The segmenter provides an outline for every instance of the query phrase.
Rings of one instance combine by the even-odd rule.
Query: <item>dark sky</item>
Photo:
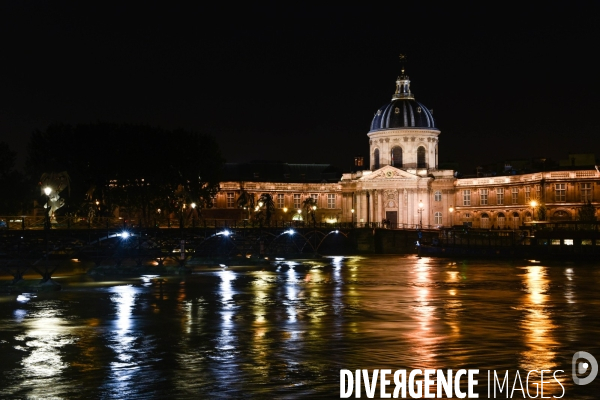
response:
[[[123,122],[199,131],[215,135],[228,162],[268,159],[312,163],[333,163],[348,171],[354,155],[368,155],[368,129],[374,112],[391,99],[400,70],[399,53],[408,54],[407,70],[416,99],[432,110],[440,131],[440,161],[459,161],[465,170],[479,163],[515,158],[541,157],[566,158],[568,153],[593,152],[599,157],[599,82],[597,62],[600,29],[592,1],[545,7],[488,2],[483,5],[431,7],[413,5],[350,7],[263,4],[240,6],[233,1],[224,6],[184,6],[151,2],[143,6],[91,2],[17,1],[0,4],[0,141],[5,141],[24,158],[25,145],[31,132],[53,123]],[[174,136],[164,153],[173,155],[181,144]],[[93,143],[102,137],[85,138],[93,152]]]

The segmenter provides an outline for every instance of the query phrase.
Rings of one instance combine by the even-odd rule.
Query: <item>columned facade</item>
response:
[[[563,221],[579,219],[584,206],[597,216],[600,197],[600,170],[557,171],[520,175],[456,179],[453,170],[438,170],[438,146],[440,133],[429,109],[415,100],[410,88],[410,81],[403,68],[391,101],[376,111],[368,133],[370,161],[368,170],[344,174],[339,178],[324,180],[318,176],[310,184],[304,171],[308,165],[288,165],[289,171],[299,171],[296,177],[287,173],[271,176],[282,176],[291,181],[254,181],[250,178],[221,182],[221,190],[216,196],[213,209],[204,212],[212,218],[250,218],[255,210],[239,210],[237,200],[243,192],[252,193],[256,198],[265,193],[270,194],[276,205],[275,220],[290,220],[308,217],[302,213],[302,202],[309,197],[317,201],[317,222],[350,222],[395,228],[407,228],[426,227],[433,228],[463,225],[484,229],[516,229],[531,221]],[[263,176],[255,171],[254,178]],[[267,171],[274,170],[270,165]]]

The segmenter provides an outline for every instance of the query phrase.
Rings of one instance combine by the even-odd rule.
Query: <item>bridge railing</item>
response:
[[[86,229],[151,228],[171,229],[192,228],[211,228],[215,229],[238,228],[299,228],[340,229],[363,228],[414,230],[421,229],[425,230],[440,229],[440,226],[434,226],[414,224],[401,224],[386,222],[337,222],[333,223],[291,220],[293,221],[277,220],[265,221],[246,219],[241,220],[229,219],[179,218],[159,217],[148,220],[129,219],[120,217],[98,217],[90,218],[70,216],[58,216],[50,221],[50,229]],[[0,216],[0,229],[19,230],[43,230],[45,226],[45,216]]]

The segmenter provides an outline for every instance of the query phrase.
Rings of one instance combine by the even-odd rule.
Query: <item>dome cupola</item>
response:
[[[373,119],[368,133],[370,149],[370,169],[375,170],[387,165],[421,174],[432,169],[437,169],[438,161],[438,137],[440,133],[436,126],[430,110],[415,99],[410,89],[410,81],[403,64],[401,74],[396,81],[396,89],[390,102],[377,110]],[[406,57],[401,55],[402,64],[406,61]]]
[[[391,102],[383,106],[377,110],[371,124],[370,131],[376,131],[389,129],[410,128],[417,128],[436,129],[435,123],[431,112],[426,106],[415,100],[414,96],[410,90],[410,80],[403,67],[402,74],[396,79],[396,89]]]

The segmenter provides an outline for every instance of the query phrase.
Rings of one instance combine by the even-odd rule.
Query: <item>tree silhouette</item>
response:
[[[263,193],[259,198],[258,202],[260,209],[261,215],[264,209],[265,215],[265,223],[269,224],[273,213],[275,212],[275,207],[273,199],[270,193]]]
[[[303,207],[305,211],[307,216],[307,221],[309,216],[310,214],[313,224],[317,223],[316,222],[316,205],[317,205],[316,201],[313,197],[309,196],[302,203],[302,207]]]

